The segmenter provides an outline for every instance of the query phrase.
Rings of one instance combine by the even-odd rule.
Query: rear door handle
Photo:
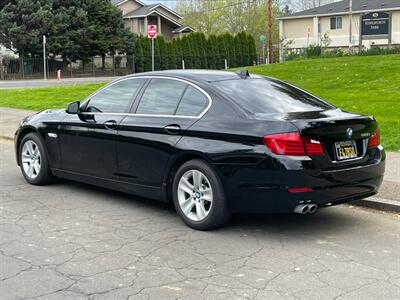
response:
[[[168,125],[164,127],[164,131],[170,134],[178,134],[180,132],[181,128],[179,125],[175,124],[172,124]]]
[[[104,125],[106,129],[110,129],[111,130],[116,128],[117,126],[117,122],[114,120],[111,120],[104,122]]]

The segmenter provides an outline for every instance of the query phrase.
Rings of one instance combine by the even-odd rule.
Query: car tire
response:
[[[184,163],[178,170],[175,175],[173,182],[173,200],[176,211],[183,221],[190,227],[197,230],[210,230],[223,226],[229,219],[231,214],[223,188],[221,181],[216,173],[210,165],[203,160],[195,159]]]
[[[20,168],[24,177],[28,183],[35,185],[43,185],[51,183],[55,179],[50,169],[48,158],[48,156],[41,138],[35,133],[29,133],[23,137],[20,143],[18,155],[19,155]]]

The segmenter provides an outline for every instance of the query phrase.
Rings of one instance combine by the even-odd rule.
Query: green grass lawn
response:
[[[373,56],[363,57],[359,56],[325,59],[317,59],[302,61],[292,61],[279,64],[264,66],[249,67],[250,72],[276,77],[301,87],[345,110],[374,115],[380,124],[381,130],[381,141],[388,150],[400,150],[400,55],[387,55],[385,56]]]
[[[65,85],[44,87],[24,88],[0,89],[0,106],[7,107],[12,107],[33,110],[42,110],[48,108],[64,108],[70,102],[77,100],[82,100],[100,87],[106,84],[105,82],[101,83],[89,83]]]
[[[370,114],[376,116],[381,128],[382,142],[388,150],[400,150],[400,55],[386,55],[388,56],[349,57],[326,59],[317,59],[302,61],[294,61],[266,66],[249,67],[250,72],[272,76],[292,83],[312,92],[345,110],[355,112]],[[56,86],[24,89],[0,89],[0,106],[37,110],[48,108],[64,108],[69,101],[81,100],[105,83],[84,84]]]

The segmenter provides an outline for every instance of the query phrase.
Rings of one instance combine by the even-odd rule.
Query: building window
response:
[[[330,19],[330,23],[331,25],[330,26],[331,30],[340,29],[342,29],[342,17],[331,17]]]

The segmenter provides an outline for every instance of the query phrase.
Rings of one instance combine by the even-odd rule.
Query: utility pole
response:
[[[268,60],[269,64],[273,63],[273,59],[272,38],[272,0],[268,0],[268,6],[267,10],[268,16]]]
[[[352,21],[353,9],[353,4],[352,0],[349,0],[349,52],[351,52],[352,46],[352,27],[353,19]]]

